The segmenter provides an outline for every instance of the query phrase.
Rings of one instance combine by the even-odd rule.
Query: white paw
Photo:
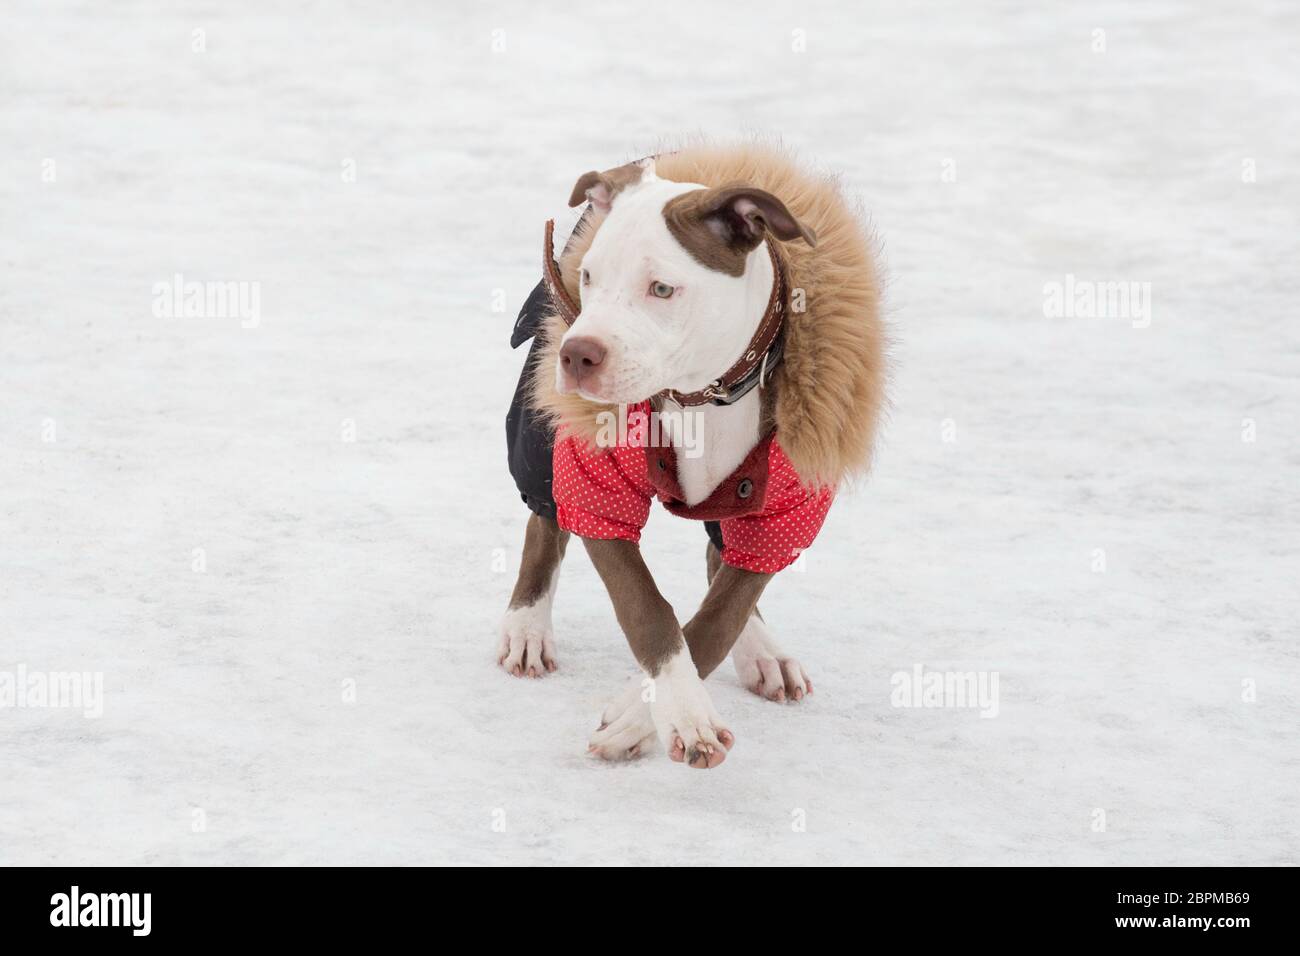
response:
[[[643,675],[638,677],[603,710],[600,727],[590,736],[588,751],[605,760],[619,760],[632,759],[653,750],[657,739],[657,734],[649,705],[643,695],[648,693]]]
[[[732,660],[737,674],[743,685],[752,692],[776,702],[798,701],[813,693],[812,682],[797,661],[782,652],[761,620],[756,616],[751,616],[732,650]]]
[[[517,677],[538,677],[557,669],[556,650],[552,631],[549,602],[539,602],[533,605],[508,610],[503,621],[497,655],[498,663],[508,672]]]
[[[687,651],[682,649],[662,667],[652,685],[653,695],[649,707],[658,736],[667,746],[670,758],[698,769],[710,769],[722,763],[735,741],[734,735],[722,722]]]

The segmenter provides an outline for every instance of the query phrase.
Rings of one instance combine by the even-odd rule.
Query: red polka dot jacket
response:
[[[739,467],[704,501],[688,507],[676,478],[676,453],[672,447],[644,447],[636,444],[636,435],[613,448],[593,448],[577,438],[562,432],[556,436],[553,458],[553,491],[559,527],[585,538],[638,541],[648,519],[651,500],[657,496],[670,513],[686,518],[719,522],[724,543],[721,558],[728,565],[758,573],[775,573],[793,563],[819,532],[833,499],[832,488],[805,488],[772,431],[756,445]],[[635,408],[649,414],[649,402]]]

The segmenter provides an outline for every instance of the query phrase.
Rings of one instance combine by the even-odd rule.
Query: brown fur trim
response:
[[[784,359],[769,381],[778,440],[805,484],[835,486],[868,468],[885,402],[886,342],[880,311],[880,288],[871,239],[834,179],[801,170],[784,150],[758,143],[731,147],[695,145],[656,157],[656,174],[661,178],[713,187],[742,182],[777,196],[817,237],[815,249],[801,242],[778,243],[796,299],[802,290],[805,312],[791,309],[787,319]],[[556,422],[593,445],[599,428],[598,413],[617,409],[554,390],[558,343],[567,328],[560,317],[552,315],[541,333],[546,341],[533,380],[533,403]],[[604,217],[597,213],[574,236],[560,262],[562,279],[576,302],[578,267]]]

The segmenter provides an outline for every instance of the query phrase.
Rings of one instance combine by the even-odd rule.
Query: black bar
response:
[[[1122,940],[1178,946],[1205,939],[1220,947],[1268,939],[1294,928],[1295,870],[1282,868],[984,869],[845,869],[793,880],[787,873],[675,873],[665,884],[654,873],[582,874],[576,881],[475,872],[459,875],[422,869],[13,868],[0,871],[0,920],[6,944],[103,944],[295,942],[369,943],[414,932],[463,932],[462,914],[510,910],[518,930],[535,920],[532,933],[556,932],[564,919],[626,928],[629,921],[678,921],[694,907],[715,907],[717,918],[751,924],[741,934],[757,942],[763,913],[791,932],[854,925],[855,938],[866,939],[907,926],[921,947],[936,942]],[[80,917],[117,919],[119,926],[66,926],[75,885]],[[147,936],[144,931],[144,894],[148,894]]]

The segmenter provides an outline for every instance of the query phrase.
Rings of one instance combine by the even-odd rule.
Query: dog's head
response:
[[[765,239],[802,239],[814,245],[814,233],[796,219],[775,195],[741,183],[717,188],[658,179],[652,159],[602,172],[589,172],[577,180],[569,205],[588,201],[607,214],[582,260],[579,279],[581,313],[562,338],[556,374],[558,391],[606,403],[633,404],[669,388],[686,394],[707,386],[739,358],[767,307],[773,277],[770,258],[761,248]]]

